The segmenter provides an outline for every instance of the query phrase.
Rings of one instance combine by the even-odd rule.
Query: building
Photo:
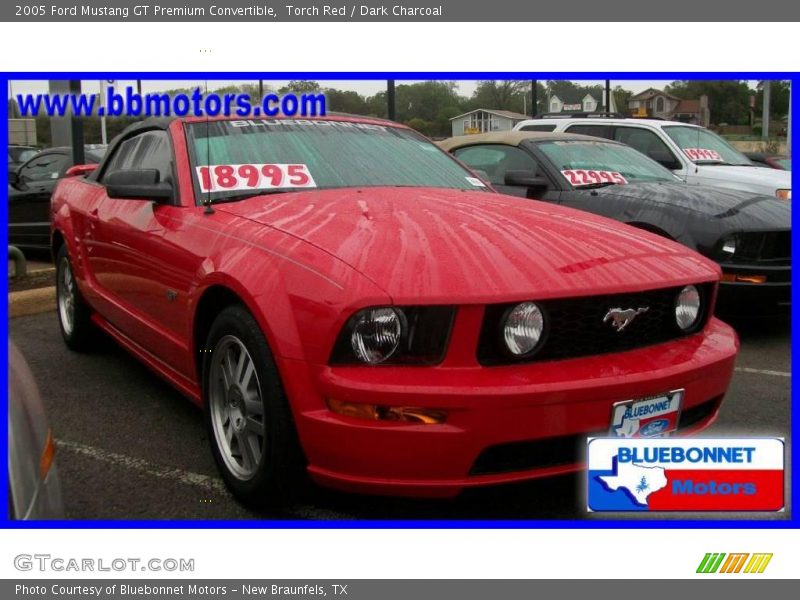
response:
[[[8,132],[9,136],[8,143],[16,145],[28,145],[35,146],[37,142],[36,120],[27,118],[16,118],[8,120]]]
[[[594,112],[602,109],[602,102],[590,93],[576,92],[571,93],[553,94],[548,98],[548,107],[547,111],[550,113],[561,113]]]
[[[632,116],[673,120],[707,126],[710,122],[710,111],[708,105],[708,98],[705,94],[698,99],[683,99],[652,87],[631,97],[628,103],[628,107]]]
[[[627,105],[633,116],[655,118],[669,119],[682,100],[678,97],[654,88],[649,88],[631,97]]]
[[[486,109],[476,109],[474,110],[451,118],[452,135],[454,136],[502,131],[510,131],[519,122],[530,118],[529,116],[511,111]]]

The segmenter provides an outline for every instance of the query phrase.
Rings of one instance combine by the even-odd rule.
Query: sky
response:
[[[319,80],[323,87],[331,87],[343,90],[353,90],[364,96],[370,96],[387,88],[384,80],[353,81]],[[198,87],[205,88],[206,80],[144,80],[142,86],[143,93],[156,92],[185,87]],[[612,89],[618,85],[637,93],[651,87],[661,89],[672,80],[611,80]],[[47,81],[18,81],[9,82],[8,95],[23,93],[46,93],[48,88]],[[462,80],[457,82],[459,93],[464,96],[471,96],[476,88],[477,82],[473,80]],[[208,80],[210,91],[245,81],[257,84],[257,80]],[[101,81],[96,80],[87,80],[82,82],[82,91],[90,93],[99,91]],[[289,80],[265,80],[265,84],[277,89],[287,84]],[[124,89],[128,85],[135,87],[135,80],[119,80],[116,87]],[[585,80],[578,82],[585,85],[604,84],[604,80]],[[396,80],[398,84],[405,83],[415,83],[420,80]],[[749,81],[750,87],[754,89],[758,81]]]

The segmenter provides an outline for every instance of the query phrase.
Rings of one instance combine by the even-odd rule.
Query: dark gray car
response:
[[[12,173],[9,173],[8,195],[9,243],[24,249],[50,249],[50,221],[49,217],[50,197],[56,184],[73,164],[71,148],[65,147],[56,147],[44,150],[30,158]],[[90,146],[85,149],[85,163],[90,164],[99,163],[105,151],[105,146]]]
[[[483,174],[498,192],[557,203],[605,216],[680,242],[719,263],[723,272],[718,304],[724,312],[768,313],[785,312],[790,305],[791,255],[791,211],[789,202],[756,193],[688,184],[650,158],[622,143],[575,134],[530,132],[505,132],[452,138],[438,143],[475,171]]]

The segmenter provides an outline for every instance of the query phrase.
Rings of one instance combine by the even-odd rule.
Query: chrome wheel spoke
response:
[[[254,470],[257,464],[256,457],[247,434],[243,432],[236,435],[237,439],[242,461],[244,469],[249,471]]]
[[[233,449],[232,448],[234,433],[233,426],[229,423],[227,427],[223,427],[224,433],[225,441],[229,450]]]
[[[263,405],[260,397],[257,391],[249,390],[245,397],[245,406],[248,415],[255,416],[263,416]]]
[[[249,434],[257,436],[264,436],[264,427],[262,422],[250,416],[251,417],[247,417],[246,424],[246,430]]]
[[[238,361],[236,373],[236,381],[243,389],[247,390],[254,374],[254,365],[248,353],[243,350]]]
[[[234,379],[234,371],[233,362],[231,354],[232,347],[227,350],[222,361],[220,371],[226,391],[233,383]]]

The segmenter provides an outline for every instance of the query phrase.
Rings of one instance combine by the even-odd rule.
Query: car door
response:
[[[512,171],[519,172],[527,172],[532,175],[541,175],[536,159],[526,150],[520,147],[506,144],[477,144],[456,149],[453,153],[457,158],[474,170],[485,173],[493,187],[498,191],[505,194],[535,199],[550,200],[558,200],[558,191],[554,190],[552,185],[533,188],[528,186],[511,184],[507,179],[508,173]]]
[[[30,159],[17,170],[17,183],[8,187],[9,199],[9,243],[24,247],[34,247],[49,248],[50,225],[49,220],[50,198],[55,185],[64,172],[71,159],[66,152],[43,152]]]
[[[160,204],[150,200],[119,198],[109,198],[105,190],[93,217],[94,223],[92,244],[87,253],[91,271],[98,287],[106,302],[104,313],[110,322],[125,335],[159,359],[188,376],[193,375],[192,365],[187,363],[186,323],[189,318],[188,293],[192,277],[199,267],[197,259],[174,241],[173,233],[182,227],[182,212],[186,210],[177,203]],[[141,133],[121,143],[104,167],[99,179],[101,186],[108,174],[116,170],[158,169],[160,181],[175,184],[171,141],[166,130],[154,130]]]

